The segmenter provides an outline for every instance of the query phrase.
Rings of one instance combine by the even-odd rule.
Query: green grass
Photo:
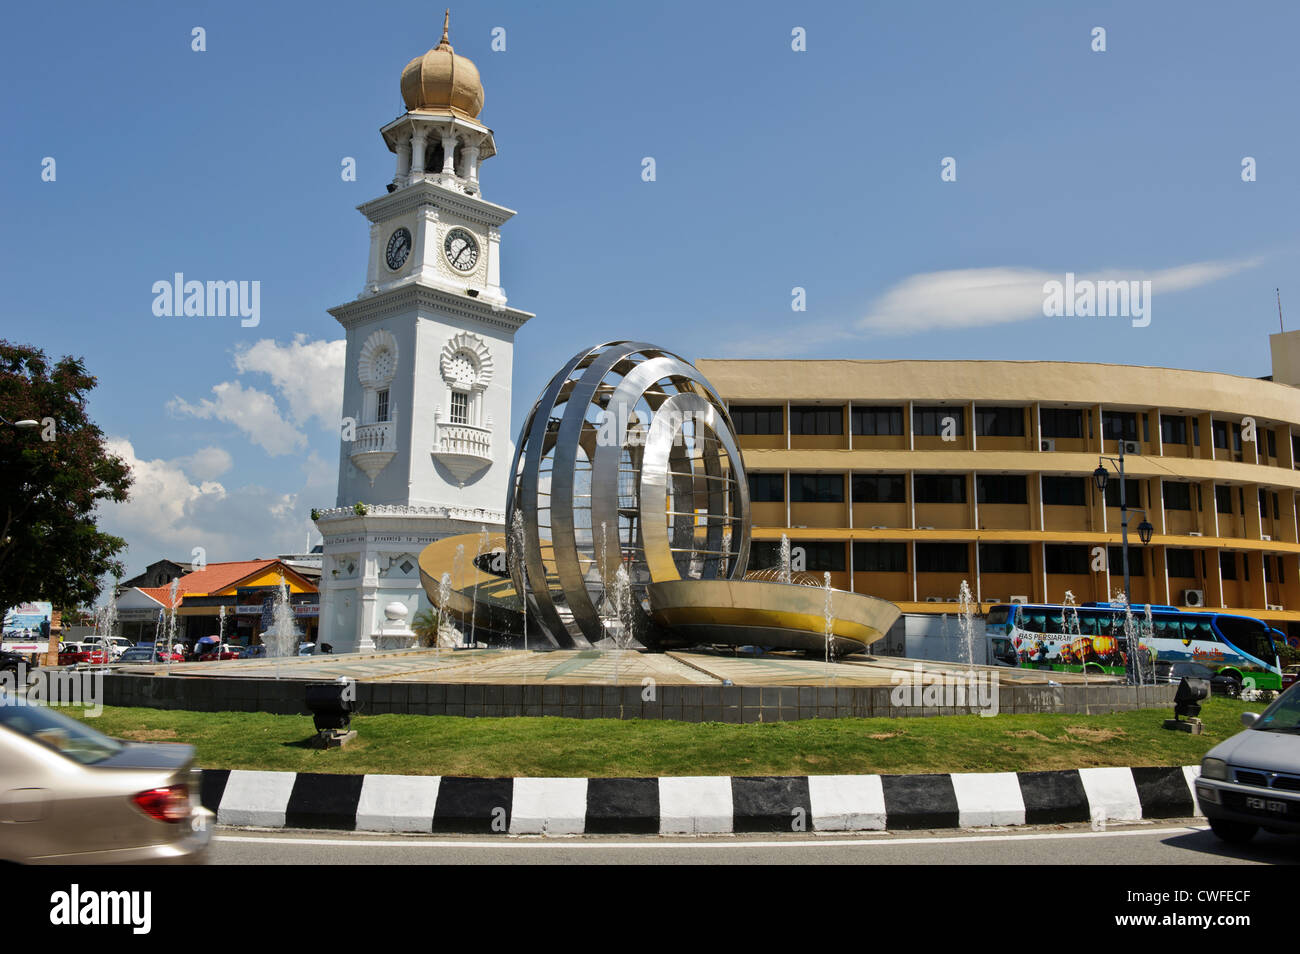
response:
[[[196,745],[202,767],[357,774],[393,774],[479,776],[594,777],[682,775],[787,775],[1041,770],[1101,766],[1195,764],[1215,744],[1239,731],[1242,710],[1262,711],[1263,705],[1213,698],[1203,708],[1204,735],[1194,736],[1161,728],[1169,709],[1087,716],[1049,714],[883,719],[832,719],[751,725],[546,718],[475,718],[392,715],[357,716],[352,722],[359,735],[347,748],[322,751],[306,746],[313,733],[311,717],[234,712],[216,713],[109,707],[89,724],[108,734],[128,739],[187,742]]]

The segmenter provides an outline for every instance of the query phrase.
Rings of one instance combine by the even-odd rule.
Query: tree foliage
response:
[[[30,418],[43,424],[38,429],[20,429],[0,423],[0,608],[31,600],[48,600],[61,607],[94,602],[105,574],[121,575],[124,569],[116,557],[125,548],[125,540],[98,530],[95,511],[101,501],[125,502],[132,479],[127,463],[107,451],[102,431],[86,415],[86,394],[98,384],[80,358],[64,357],[52,364],[42,350],[0,339],[0,416],[11,422]]]

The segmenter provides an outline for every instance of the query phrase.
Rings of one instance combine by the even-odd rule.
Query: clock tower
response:
[[[385,194],[358,207],[369,222],[370,246],[364,286],[355,300],[329,310],[346,332],[346,360],[336,507],[314,513],[324,539],[320,639],[342,652],[408,645],[410,619],[428,604],[419,581],[418,556],[425,545],[448,535],[503,528],[508,466],[513,454],[510,402],[514,334],[533,315],[508,307],[500,273],[500,229],[515,213],[481,197],[480,165],[497,153],[492,131],[479,120],[484,98],[477,67],[450,46],[447,15],[440,44],[407,64],[400,78],[406,112],[380,129],[386,144],[396,156],[396,170]]]

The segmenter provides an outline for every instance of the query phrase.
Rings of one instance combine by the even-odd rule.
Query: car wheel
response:
[[[1219,839],[1232,844],[1244,844],[1250,841],[1258,831],[1257,825],[1220,819],[1209,819],[1209,823],[1212,830]]]

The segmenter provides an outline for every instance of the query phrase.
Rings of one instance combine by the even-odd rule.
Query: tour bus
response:
[[[997,604],[988,611],[985,636],[990,640],[990,653],[997,646],[1006,654],[1015,654],[1006,660],[1021,667],[1076,672],[1086,671],[1122,675],[1127,671],[1129,656],[1125,627],[1126,610],[1121,603],[1084,603],[1077,607],[1054,604]],[[1147,606],[1139,604],[1131,608],[1142,667],[1149,673],[1156,662],[1196,662],[1243,683],[1249,676],[1257,689],[1281,689],[1281,667],[1275,644],[1285,644],[1285,636],[1258,619],[1225,613],[1186,611],[1167,605],[1150,605],[1150,626],[1146,621]]]

